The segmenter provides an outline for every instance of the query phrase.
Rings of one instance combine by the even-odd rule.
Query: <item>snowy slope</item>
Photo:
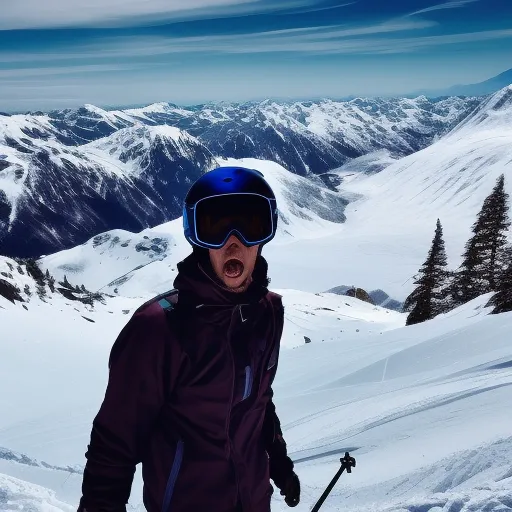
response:
[[[163,287],[172,288],[172,282],[176,273],[176,264],[190,252],[190,246],[183,236],[182,218],[136,233],[120,230],[115,230],[97,235],[82,245],[47,256],[42,261],[43,267],[61,280],[66,275],[84,284],[91,289],[132,296],[155,293]],[[341,224],[345,219],[344,210],[351,195],[336,193],[326,188],[319,178],[306,179],[291,173],[276,163],[250,159],[241,160],[218,159],[219,165],[239,165],[260,170],[275,192],[279,210],[278,234],[273,244],[282,245],[291,240],[311,240],[339,231]],[[286,270],[276,269],[276,273],[282,274]]]
[[[329,289],[341,283],[348,283],[367,289],[380,288],[402,302],[413,289],[413,277],[425,259],[433,237],[437,218],[442,221],[450,267],[456,269],[473,224],[486,196],[491,192],[499,175],[505,174],[507,191],[512,194],[512,88],[508,87],[489,98],[473,115],[431,146],[397,161],[375,175],[344,175],[339,190],[360,195],[360,199],[349,204],[345,211],[347,219],[338,233],[312,242],[301,240],[290,243],[284,252],[280,247],[269,244],[266,253],[273,268],[286,268],[286,273],[277,275],[274,284],[284,288],[292,286],[303,290],[314,291]],[[305,273],[304,269],[307,261],[314,262]]]
[[[299,238],[295,242],[283,232],[264,251],[269,260],[273,286],[280,282],[295,282],[295,290],[277,289],[285,297],[286,321],[280,367],[275,386],[276,401],[290,451],[302,481],[303,499],[297,510],[309,510],[339,466],[339,455],[349,448],[359,463],[352,476],[344,475],[324,506],[326,511],[409,511],[449,512],[503,511],[510,503],[512,441],[509,433],[510,415],[504,404],[510,402],[512,378],[509,335],[512,324],[512,314],[486,317],[487,295],[429,323],[403,328],[404,316],[351,298],[327,294],[312,295],[296,289],[304,282],[320,289],[322,279],[332,284],[358,281],[341,279],[339,275],[363,276],[375,285],[403,278],[409,256],[404,248],[421,224],[407,216],[410,226],[394,217],[395,225],[375,222],[373,231],[355,216],[343,225],[315,224],[309,239],[303,239],[307,223],[297,221]],[[1,408],[5,412],[0,423],[0,445],[51,464],[63,466],[81,464],[93,417],[101,400],[107,376],[106,360],[115,335],[145,295],[171,288],[172,262],[161,259],[130,274],[134,277],[120,286],[122,294],[140,295],[137,299],[111,298],[105,307],[83,313],[61,303],[52,306],[32,300],[28,311],[4,301],[0,310],[9,341],[0,346],[0,389],[10,389],[9,394],[0,394]],[[166,232],[172,259],[189,252],[181,236],[181,224],[175,221],[160,227],[160,232],[130,236],[126,260],[118,259],[124,240],[119,232],[94,240],[82,248],[83,253],[71,252],[61,261],[79,265],[75,277],[97,275],[108,278],[117,270],[157,258]],[[63,475],[61,470],[22,467],[18,462],[0,463],[0,472],[55,491],[54,497],[25,483],[23,498],[35,504],[55,500],[76,506],[80,493],[80,474]],[[272,168],[263,170],[283,198],[285,173],[272,172]],[[141,510],[140,472],[132,493],[131,504]],[[431,237],[431,232],[421,245],[416,237],[415,259],[422,260]],[[370,212],[371,198],[352,207],[364,213]],[[373,188],[353,180],[354,188],[369,195]],[[276,493],[272,510],[287,510]],[[13,486],[11,478],[2,477],[2,491]],[[285,215],[291,216],[288,202],[280,198]],[[29,377],[19,384],[19,368]],[[57,503],[57,510],[68,510],[65,505]],[[395,238],[386,230],[395,227]],[[140,251],[132,250],[141,242]]]
[[[298,512],[309,510],[339,466],[339,456],[349,449],[359,462],[352,475],[344,475],[324,506],[326,511],[380,511],[447,510],[455,500],[460,502],[459,511],[475,511],[486,505],[488,511],[501,511],[510,500],[512,442],[509,410],[502,405],[512,400],[512,370],[508,332],[512,326],[512,315],[486,316],[486,296],[429,323],[403,328],[404,316],[346,297],[329,294],[312,295],[292,290],[275,290],[284,295],[286,319],[280,367],[274,388],[276,401],[291,454],[302,482],[303,493]],[[42,303],[31,311],[31,322],[21,321],[28,312],[11,304],[1,320],[11,337],[0,346],[0,389],[10,391],[0,394],[3,413],[0,423],[0,445],[56,466],[82,464],[92,419],[101,401],[108,373],[106,363],[113,339],[128,317],[119,313],[123,308],[132,311],[137,302],[121,298],[113,299],[107,310],[89,314],[94,323]],[[51,500],[57,510],[69,510],[61,501],[76,506],[80,494],[81,476],[50,469],[25,467],[14,461],[0,462],[0,496],[10,493],[15,503],[26,499],[39,504]],[[140,472],[133,486],[131,505],[141,510]],[[272,511],[287,510],[278,494],[274,495]],[[28,377],[21,386],[18,377],[20,368]],[[46,329],[36,329],[39,320],[44,318]],[[4,474],[24,479],[20,483]],[[42,485],[51,491],[40,489],[31,484]],[[304,336],[311,337],[311,343],[304,343]],[[86,378],[87,386],[77,385]]]
[[[3,510],[12,510],[14,506],[17,509],[30,510],[34,512],[55,512],[59,511],[70,512],[75,512],[77,508],[55,498],[55,492],[39,485],[33,484],[17,478],[4,474],[0,474],[0,508]]]
[[[489,294],[424,324],[404,328],[405,316],[349,297],[317,292],[347,282],[370,290],[379,287],[402,300],[411,288],[411,279],[428,251],[438,215],[442,220],[452,267],[456,262],[476,214],[499,174],[511,175],[511,88],[504,89],[483,103],[473,115],[432,146],[392,163],[379,174],[359,176],[353,170],[340,171],[342,195],[322,188],[318,182],[295,176],[275,164],[243,159],[243,164],[261,169],[277,192],[282,218],[278,237],[265,248],[273,289],[284,295],[285,325],[279,371],[274,387],[275,398],[288,446],[302,484],[302,500],[296,512],[309,510],[339,467],[339,458],[348,449],[358,460],[353,474],[343,476],[322,509],[328,512],[499,512],[512,509],[512,443],[509,404],[512,398],[512,313],[488,317]],[[135,234],[120,230],[100,234],[81,246],[47,257],[43,264],[61,279],[65,273],[72,281],[119,293],[94,309],[57,295],[45,304],[33,295],[26,304],[13,304],[0,296],[0,324],[4,333],[0,345],[0,447],[25,456],[24,461],[44,461],[50,468],[0,457],[0,508],[22,506],[38,511],[71,510],[79,501],[81,481],[79,468],[83,463],[92,421],[102,399],[108,375],[107,360],[113,341],[136,307],[151,295],[171,288],[177,262],[190,252],[181,232],[180,219]],[[123,165],[124,153],[118,142],[102,148],[92,143],[90,148]],[[141,127],[125,128],[127,161],[143,159],[129,135]],[[0,259],[0,272],[11,273],[20,288],[31,283],[17,273],[11,260]],[[140,477],[137,472],[129,508],[142,511]],[[289,510],[275,492],[272,511]],[[332,215],[346,215],[346,223],[332,222]],[[155,114],[168,108],[156,105]],[[384,152],[375,161],[388,159]]]
[[[357,342],[350,336],[346,342],[306,346],[287,355],[280,368],[278,408],[286,418],[284,427],[299,473],[305,484],[305,500],[314,500],[339,466],[339,457],[348,448],[359,462],[353,475],[344,475],[337,489],[325,505],[327,510],[393,510],[438,510],[452,510],[447,504],[458,498],[460,502],[459,510],[484,510],[479,508],[463,508],[472,497],[488,510],[503,510],[497,497],[505,491],[506,504],[510,504],[511,464],[510,413],[503,407],[512,397],[512,373],[510,339],[505,333],[512,327],[512,314],[488,318],[483,307],[489,297],[485,296],[437,320],[409,328],[386,332],[378,337],[367,336]],[[309,510],[305,504],[297,510]]]
[[[27,311],[0,298],[0,304],[5,310],[0,310],[2,325],[9,337],[0,344],[0,390],[9,390],[8,394],[0,391],[0,445],[51,465],[73,466],[82,464],[92,420],[102,398],[108,375],[107,361],[110,348],[116,336],[132,313],[145,299],[107,298],[106,306],[85,312],[66,305],[66,300],[56,300],[51,304],[32,300]],[[303,346],[305,336],[309,335],[315,344],[321,344],[323,340],[308,331],[315,325],[324,335],[324,340],[333,339],[340,330],[360,335],[371,329],[379,332],[402,325],[404,321],[403,315],[376,308],[352,298],[343,298],[328,294],[318,297],[300,292],[285,291],[289,330],[283,344],[287,347]],[[66,480],[61,469],[31,467],[12,461],[3,462],[0,458],[0,471],[56,490],[58,499],[69,499],[70,493],[78,497],[81,481],[78,474],[67,475]]]
[[[510,104],[511,89],[507,88],[496,94],[475,111],[473,115],[433,145],[393,163],[380,172],[373,175],[345,172],[339,189],[350,202],[343,210],[347,222],[322,228],[311,213],[302,209],[292,214],[290,225],[280,222],[280,229],[288,231],[292,236],[280,236],[265,248],[265,254],[270,264],[273,284],[280,288],[291,288],[314,292],[326,290],[345,282],[369,290],[380,288],[402,302],[413,288],[413,277],[425,258],[433,236],[436,221],[439,216],[443,225],[450,266],[454,268],[459,264],[464,245],[470,234],[470,229],[485,197],[490,193],[498,176],[502,173],[512,179],[512,125],[508,121],[512,112]],[[156,267],[144,270],[148,282],[154,283],[154,276],[163,276],[163,269]],[[340,214],[341,206],[334,204],[327,207],[334,214]],[[305,222],[300,218],[304,212],[313,218],[313,222]],[[303,201],[312,196],[309,188],[303,196]],[[282,186],[282,179],[281,184],[272,182],[279,194]],[[512,180],[507,178],[506,182],[510,192]],[[179,236],[180,229],[177,224],[174,232]],[[169,261],[171,270],[177,260]],[[241,160],[251,166],[253,160]]]
[[[512,86],[497,93],[470,117],[462,123],[449,134],[428,148],[400,160],[388,167],[380,173],[369,178],[355,179],[341,188],[361,194],[367,198],[351,205],[347,215],[350,221],[347,226],[349,232],[371,240],[377,246],[384,247],[386,237],[403,252],[413,254],[422,246],[425,257],[435,226],[438,216],[443,225],[451,266],[458,265],[466,241],[470,235],[470,229],[485,198],[492,190],[499,175],[505,174],[507,192],[512,193],[512,93]]]

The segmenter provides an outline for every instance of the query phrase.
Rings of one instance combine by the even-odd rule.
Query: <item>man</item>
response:
[[[144,505],[149,512],[270,512],[271,478],[291,508],[300,502],[300,484],[287,450],[273,402],[272,383],[276,373],[284,316],[281,297],[268,291],[267,264],[261,253],[262,247],[275,236],[277,224],[277,206],[274,194],[259,171],[233,167],[221,167],[203,175],[191,188],[186,196],[183,219],[186,239],[193,245],[193,253],[179,264],[174,291],[155,298],[139,308],[120,334],[111,350],[109,380],[104,400],[93,424],[83,481],[79,512],[122,512],[129,498],[136,464],[141,462],[144,482]]]

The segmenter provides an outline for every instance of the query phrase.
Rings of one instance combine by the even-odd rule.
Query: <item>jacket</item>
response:
[[[266,288],[266,261],[259,255],[254,275],[259,275],[244,293],[231,292],[212,276],[212,271],[193,254],[179,264],[174,291],[152,299],[137,310],[117,338],[110,353],[108,383],[104,399],[94,421],[87,452],[79,511],[88,512],[122,512],[128,502],[136,464],[142,463],[144,505],[149,512],[232,512],[238,508],[246,512],[270,512],[271,477],[278,487],[293,470],[272,399],[272,383],[276,374],[284,317],[281,297]]]

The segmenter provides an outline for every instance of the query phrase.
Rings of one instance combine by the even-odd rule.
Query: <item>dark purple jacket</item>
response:
[[[79,510],[90,512],[124,511],[130,494],[136,464],[142,462],[145,508],[151,512],[232,512],[239,507],[245,512],[269,512],[272,489],[269,477],[279,488],[293,471],[272,400],[271,385],[276,372],[284,316],[281,297],[266,289],[266,262],[260,255],[254,275],[255,280],[244,294],[229,292],[211,275],[211,271],[193,254],[178,265],[179,273],[174,283],[177,293],[157,297],[139,308],[117,338],[110,355],[108,384],[104,400],[94,421],[87,453]]]

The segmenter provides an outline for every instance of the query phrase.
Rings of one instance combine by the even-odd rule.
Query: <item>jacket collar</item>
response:
[[[253,274],[253,280],[245,292],[237,293],[230,290],[216,276],[210,263],[209,258],[196,251],[190,255],[177,265],[178,273],[173,285],[179,292],[179,302],[184,305],[197,307],[201,305],[216,306],[233,306],[245,304],[255,304],[268,294],[267,261],[259,254]]]

